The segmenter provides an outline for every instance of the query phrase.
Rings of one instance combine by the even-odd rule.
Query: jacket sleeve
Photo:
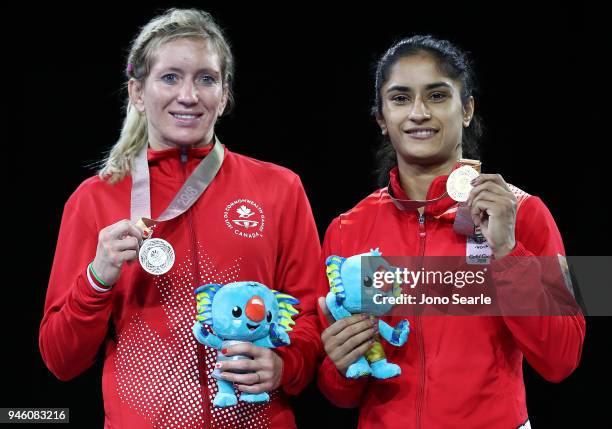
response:
[[[295,319],[296,323],[290,333],[291,345],[274,349],[283,361],[283,372],[280,384],[287,395],[297,395],[313,379],[317,361],[322,350],[315,308],[316,302],[315,280],[320,254],[319,238],[309,203],[299,177],[295,176],[287,195],[283,211],[285,220],[281,226],[279,257],[276,267],[275,283],[279,289],[300,300],[298,308],[300,312]]]
[[[93,216],[87,216],[86,198],[80,198],[78,189],[65,204],[45,302],[44,313],[39,332],[39,346],[44,363],[56,377],[62,380],[69,380],[80,374],[93,364],[97,353],[107,334],[111,308],[112,291],[102,293],[95,290],[89,282],[86,271],[96,252],[98,232],[92,222],[86,221]]]
[[[585,333],[585,320],[577,305],[565,288],[561,279],[562,269],[558,261],[558,255],[565,255],[561,236],[550,212],[540,199],[532,196],[527,199],[521,207],[517,216],[516,235],[516,247],[509,255],[496,262],[498,266],[493,268],[500,302],[514,303],[519,302],[537,302],[539,316],[522,316],[512,315],[504,316],[505,323],[528,362],[539,374],[549,381],[558,382],[569,376],[579,364]]]
[[[360,405],[370,377],[363,377],[356,379],[350,379],[342,375],[328,356],[325,356],[319,368],[317,376],[317,384],[319,389],[327,398],[331,402],[338,407],[347,408],[352,408]],[[325,261],[329,255],[348,256],[342,254],[340,236],[340,218],[336,218],[330,225],[326,233],[323,245],[321,259],[319,264],[317,281],[318,285],[317,297],[325,297],[329,291],[329,284],[325,271]],[[320,324],[323,330],[327,328],[329,324],[318,306],[317,307]]]

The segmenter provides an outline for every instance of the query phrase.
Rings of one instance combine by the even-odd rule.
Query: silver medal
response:
[[[144,270],[153,275],[161,275],[167,273],[173,266],[175,259],[175,253],[169,242],[159,238],[151,238],[144,241],[139,253],[139,261]]]

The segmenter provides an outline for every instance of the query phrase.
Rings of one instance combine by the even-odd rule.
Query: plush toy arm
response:
[[[287,333],[283,328],[273,322],[270,326],[270,331],[268,336],[259,339],[253,342],[254,345],[262,347],[270,348],[274,348],[291,344],[290,343],[290,339]]]
[[[379,332],[382,337],[392,345],[397,346],[402,346],[406,343],[410,331],[409,322],[404,319],[398,323],[395,327],[392,327],[382,320],[379,320]]]
[[[269,337],[272,344],[276,347],[278,347],[290,344],[290,339],[288,333],[280,326],[274,323],[272,323],[270,327],[270,333]]]
[[[332,292],[329,292],[326,297],[326,304],[333,317],[337,320],[351,316],[351,313],[342,306],[337,304],[336,294]]]
[[[217,336],[207,331],[200,321],[196,321],[193,326],[193,331],[195,338],[196,336],[197,341],[207,346],[218,350],[222,350],[222,340]]]

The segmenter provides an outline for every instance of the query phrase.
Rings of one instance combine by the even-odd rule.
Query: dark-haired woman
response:
[[[475,156],[479,132],[473,95],[474,77],[467,55],[451,43],[428,36],[415,36],[394,44],[380,59],[376,73],[375,118],[388,144],[381,149],[381,183],[388,186],[378,190],[335,219],[328,228],[323,247],[323,256],[336,255],[347,257],[379,247],[384,255],[425,256],[469,256],[470,242],[478,231],[486,242],[491,259],[500,263],[513,260],[515,256],[564,256],[562,239],[550,213],[542,201],[508,184],[498,174],[480,174],[474,182],[463,212],[473,224],[472,234],[457,233],[458,203],[445,194],[448,175],[462,166],[461,158]],[[383,346],[389,361],[401,365],[401,376],[386,380],[364,377],[353,379],[345,377],[348,366],[369,349],[379,325],[358,314],[332,323],[324,299],[318,301],[330,324],[321,334],[327,355],[319,371],[318,384],[322,392],[335,404],[342,407],[360,407],[359,428],[529,428],[522,371],[523,356],[547,380],[558,382],[568,376],[579,364],[586,323],[582,315],[535,317],[447,317],[408,317],[412,331],[405,347]]]

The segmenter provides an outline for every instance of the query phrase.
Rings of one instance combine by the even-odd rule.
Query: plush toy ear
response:
[[[195,293],[197,302],[197,312],[196,319],[212,327],[212,304],[214,296],[223,285],[217,284],[206,284],[195,289]]]
[[[292,331],[292,325],[296,324],[292,317],[297,314],[298,314],[298,310],[292,306],[299,304],[299,300],[298,300],[290,295],[282,293],[283,292],[273,291],[275,297],[277,301],[279,309],[278,317],[278,325],[282,327],[286,332]]]
[[[340,273],[341,268],[346,258],[334,255],[330,255],[326,260],[326,272],[330,286],[330,291],[335,294],[338,305],[342,305],[342,303],[346,297],[345,291]]]
[[[382,256],[382,252],[380,252],[380,250],[378,247],[374,249],[370,249],[370,256]]]

